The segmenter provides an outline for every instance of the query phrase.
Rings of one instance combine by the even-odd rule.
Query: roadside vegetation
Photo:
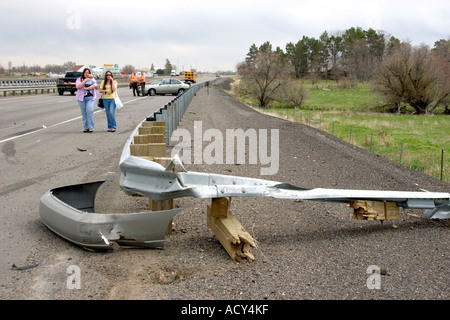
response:
[[[258,101],[242,93],[239,89],[240,79],[235,77],[230,94],[261,112],[314,127],[329,133],[345,141],[424,173],[445,181],[450,182],[450,117],[441,112],[433,115],[416,115],[411,107],[406,109],[404,114],[381,112],[382,107],[380,94],[373,91],[369,83],[361,83],[351,88],[344,88],[334,81],[328,80],[321,80],[313,85],[309,80],[291,80],[301,82],[308,96],[304,101],[301,108],[294,108],[289,104],[277,102],[266,108],[259,107]]]
[[[359,28],[352,28],[332,35],[324,32],[319,39],[304,37],[296,43],[287,43],[284,51],[278,46],[275,50],[268,41],[257,47],[254,43],[250,48],[245,60],[238,65],[238,76],[234,80],[231,93],[243,102],[263,112],[315,127],[377,154],[450,183],[450,39],[437,41],[433,50],[426,46],[413,46],[387,34],[370,29],[366,31]]]

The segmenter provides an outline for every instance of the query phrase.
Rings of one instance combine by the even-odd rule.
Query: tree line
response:
[[[28,66],[24,64],[23,65],[13,66],[10,60],[6,68],[0,65],[0,75],[10,75],[18,73],[25,74],[33,73],[31,74],[40,73],[64,73],[72,68],[76,66],[76,63],[72,61],[67,61],[61,65],[53,64],[48,64],[43,67],[36,64],[32,66]]]
[[[151,72],[156,74],[160,76],[165,75],[170,75],[172,70],[177,70],[177,66],[171,63],[169,59],[166,58],[164,69],[160,68],[159,68],[155,70],[154,64],[152,62],[150,69]],[[133,66],[134,65],[128,64],[121,69],[125,73],[130,74],[137,70],[138,69]],[[196,70],[192,70],[190,71],[194,71]]]
[[[385,32],[353,27],[344,31],[331,34],[325,31],[318,39],[303,36],[299,41],[287,43],[284,50],[279,47],[273,49],[271,43],[267,41],[258,47],[252,44],[244,60],[237,65],[237,70],[242,80],[242,89],[259,101],[261,108],[276,100],[288,100],[298,107],[307,96],[306,91],[298,81],[290,81],[294,79],[308,79],[314,82],[319,79],[346,80],[354,84],[360,81],[371,81],[374,89],[380,92],[384,98],[387,111],[404,111],[406,105],[412,106],[417,114],[434,113],[438,107],[443,107],[446,113],[450,113],[450,39],[436,41],[433,50],[424,45],[414,46],[407,42],[403,42]],[[290,101],[295,97],[295,101]]]
[[[72,61],[67,61],[61,65],[53,64],[48,64],[43,67],[39,66],[40,65],[26,66],[25,64],[17,66],[13,66],[10,60],[6,69],[0,65],[0,75],[10,75],[18,73],[23,74],[32,74],[41,73],[48,74],[46,73],[64,74],[68,70],[74,68],[77,64]],[[176,66],[170,63],[169,59],[166,59],[164,69],[158,69],[156,71],[153,62],[149,70],[159,75],[169,75],[172,70],[176,69]],[[121,68],[121,71],[127,74],[131,74],[139,69],[129,63]],[[97,66],[90,65],[89,68],[94,68]]]

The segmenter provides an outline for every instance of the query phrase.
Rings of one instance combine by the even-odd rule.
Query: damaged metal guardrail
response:
[[[177,209],[153,212],[107,214],[103,213],[94,213],[96,192],[105,181],[99,181],[90,183],[75,185],[52,189],[41,198],[39,208],[41,219],[48,228],[63,238],[87,249],[100,250],[112,249],[111,240],[121,246],[128,246],[148,248],[162,248],[164,245],[165,231],[169,222],[181,209]]]
[[[429,209],[426,213],[426,218],[450,218],[450,193],[430,192],[386,191],[368,190],[325,189],[323,188],[307,189],[280,182],[267,180],[217,174],[185,171],[181,172],[172,172],[170,169],[173,163],[177,161],[177,157],[175,157],[169,167],[165,168],[157,163],[129,155],[129,148],[125,147],[120,161],[121,179],[120,185],[126,194],[139,194],[155,200],[165,200],[171,198],[188,197],[203,198],[242,197],[271,197],[281,199],[292,199],[322,201],[341,203],[347,203],[358,200],[390,202],[395,203],[400,207],[414,209]],[[179,159],[177,163],[183,167]]]
[[[141,195],[157,201],[186,197],[219,199],[229,197],[271,197],[281,199],[295,199],[344,203],[350,203],[357,213],[361,211],[364,217],[377,220],[378,211],[385,211],[386,215],[378,220],[385,220],[392,204],[395,208],[426,209],[425,217],[429,219],[450,219],[450,194],[442,192],[421,192],[366,190],[327,189],[321,188],[307,189],[276,181],[218,174],[188,171],[184,167],[177,155],[165,166],[149,159],[132,155],[130,149],[139,130],[145,122],[162,121],[166,123],[166,141],[176,128],[192,98],[202,86],[196,85],[140,123],[129,137],[122,151],[119,166],[121,172],[120,186],[127,195]],[[122,245],[144,247],[163,247],[165,234],[169,222],[181,209],[177,209],[125,214],[99,214],[93,213],[95,195],[102,181],[53,189],[42,197],[39,210],[42,220],[49,228],[62,237],[80,246],[95,249],[110,249],[112,241]],[[183,170],[176,172],[172,170],[175,165]],[[382,205],[381,210],[369,202]],[[248,250],[244,254],[251,256]]]
[[[166,230],[169,223],[181,209],[176,209],[135,213],[121,213],[117,214],[101,213],[95,213],[95,197],[98,190],[104,181],[97,181],[88,183],[55,188],[49,191],[40,198],[39,211],[41,219],[48,228],[63,238],[86,249],[101,250],[113,249],[112,242],[116,243],[121,246],[126,246],[150,248],[163,248]],[[171,101],[167,105],[148,117],[143,121],[164,121],[169,124],[166,128],[166,136],[171,134],[178,124],[194,96],[206,83],[201,83],[196,85]],[[139,126],[133,132],[131,137],[135,135]],[[124,147],[130,149],[129,143]]]

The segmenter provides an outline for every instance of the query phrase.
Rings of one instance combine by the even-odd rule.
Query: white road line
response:
[[[32,131],[16,136],[12,137],[2,140],[0,140],[0,144],[8,141],[16,139],[22,137],[39,132],[43,130],[61,125],[67,123],[80,119],[83,116],[79,116],[68,120],[63,121],[59,123],[55,124],[45,127]],[[124,102],[124,104],[125,104],[138,100],[143,99],[146,97],[141,97],[135,99]],[[104,110],[96,110],[98,111],[94,111],[94,113],[102,112]]]
[[[138,98],[131,100],[128,101],[123,103],[124,104],[125,104],[139,100],[147,98],[145,97],[141,97],[139,98]]]
[[[44,130],[44,128],[43,128],[41,129],[40,129],[30,132],[17,136],[12,137],[7,139],[1,140],[0,143],[6,142],[21,137],[34,133]]]
[[[1,140],[0,139],[0,143],[6,142],[18,138],[32,134],[39,132],[46,129],[58,126],[62,124],[68,123],[75,120],[82,118],[82,116],[80,116],[78,117],[63,121],[59,123],[48,126],[32,131],[16,136],[7,139]],[[99,111],[101,111],[100,109]],[[97,110],[96,112],[98,112]]]

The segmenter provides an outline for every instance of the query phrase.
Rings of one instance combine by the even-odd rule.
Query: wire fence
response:
[[[424,145],[423,143],[416,143],[421,139],[419,136],[406,139],[400,135],[396,135],[395,130],[380,129],[376,130],[370,128],[355,124],[342,123],[338,121],[332,121],[323,118],[321,113],[315,114],[311,113],[309,114],[303,113],[298,110],[278,109],[276,112],[278,116],[291,121],[299,122],[326,132],[335,136],[342,140],[399,163],[405,166],[424,173],[446,182],[450,182],[450,162],[448,155],[450,152],[450,144],[443,141],[441,146]]]

